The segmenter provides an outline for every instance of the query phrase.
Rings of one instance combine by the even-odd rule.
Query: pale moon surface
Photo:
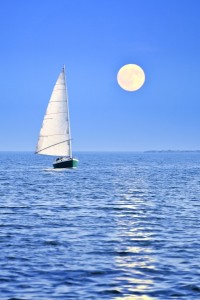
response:
[[[128,65],[124,65],[119,71],[117,77],[118,85],[119,83],[120,87],[127,91],[135,91],[141,88],[145,81],[145,74],[142,68],[139,66],[135,64],[126,64]]]

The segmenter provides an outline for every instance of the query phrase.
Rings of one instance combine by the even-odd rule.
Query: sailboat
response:
[[[36,154],[49,155],[58,157],[53,164],[53,168],[72,168],[77,167],[78,160],[72,157],[72,146],[71,139],[70,124],[68,102],[68,97],[66,85],[65,66],[64,66],[58,77],[52,92],[47,108],[46,112],[40,132],[37,146],[36,150]]]

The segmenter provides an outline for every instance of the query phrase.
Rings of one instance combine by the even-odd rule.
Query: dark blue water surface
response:
[[[0,152],[0,296],[1,300],[24,299],[96,299],[136,300],[165,299],[200,299],[200,152],[163,153],[77,153],[80,162],[77,170],[52,170],[52,157],[40,156],[29,153]]]

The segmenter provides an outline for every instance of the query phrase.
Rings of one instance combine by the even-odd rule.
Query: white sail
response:
[[[52,93],[46,112],[40,132],[39,138],[37,146],[36,153],[41,154],[56,156],[67,156],[72,157],[71,143],[70,128],[69,119],[68,100],[66,86],[65,73],[65,69],[63,68],[57,80]]]

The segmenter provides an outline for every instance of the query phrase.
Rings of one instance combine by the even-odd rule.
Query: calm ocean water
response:
[[[0,161],[0,296],[0,300],[79,299],[149,300],[154,299],[200,299],[200,152],[179,153],[77,153],[80,162],[77,170],[52,170],[52,158],[29,153],[0,152]]]

